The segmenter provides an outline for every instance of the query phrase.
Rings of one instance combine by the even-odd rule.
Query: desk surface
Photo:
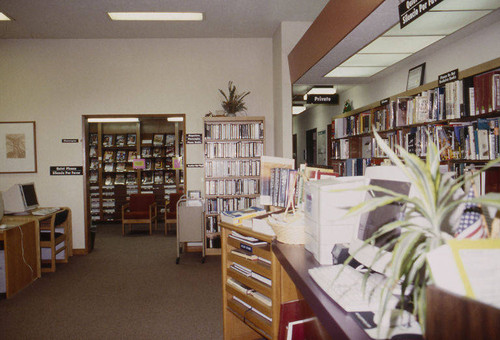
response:
[[[345,310],[331,299],[313,280],[308,273],[308,269],[320,266],[311,253],[306,250],[303,245],[290,245],[281,243],[274,241],[272,249],[284,269],[288,274],[294,283],[296,287],[302,294],[310,307],[314,312],[323,326],[333,339],[361,339],[366,340],[371,339]]]

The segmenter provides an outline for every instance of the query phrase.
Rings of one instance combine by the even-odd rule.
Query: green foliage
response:
[[[416,189],[417,194],[411,197],[377,186],[366,186],[358,189],[382,192],[389,196],[370,199],[350,209],[346,216],[365,213],[394,202],[398,202],[406,207],[404,220],[390,223],[384,226],[364,243],[373,243],[376,238],[398,228],[401,232],[400,237],[395,240],[391,260],[387,268],[388,278],[383,289],[381,306],[385,306],[389,298],[390,292],[399,284],[403,292],[408,287],[413,287],[413,312],[418,318],[423,330],[425,326],[426,298],[426,286],[434,283],[426,259],[426,254],[445,243],[453,237],[442,229],[448,217],[460,204],[472,201],[483,206],[492,206],[500,210],[500,193],[490,193],[471,200],[464,197],[457,199],[457,192],[469,178],[462,175],[455,179],[441,174],[439,170],[440,160],[440,153],[432,138],[428,138],[428,150],[425,160],[407,152],[404,148],[397,146],[400,156],[397,156],[375,131],[374,134],[378,144],[393,163],[403,170]],[[500,162],[499,158],[491,161],[472,176],[476,176],[492,166]],[[381,318],[385,308],[378,312]],[[380,250],[377,258],[382,255]]]
[[[222,102],[222,108],[229,114],[234,114],[238,112],[243,111],[247,109],[243,100],[250,93],[249,91],[238,94],[236,92],[236,87],[231,80],[228,83],[228,93],[226,94],[223,90],[219,89],[219,92],[223,95],[224,99]]]

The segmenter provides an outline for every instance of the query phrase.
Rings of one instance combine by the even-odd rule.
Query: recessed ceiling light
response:
[[[337,92],[335,87],[330,86],[328,87],[314,87],[310,89],[307,93],[307,95],[314,95],[312,94],[319,95],[332,95],[337,93],[335,92]]]
[[[292,113],[293,115],[297,115],[301,113],[306,110],[306,107],[304,106],[292,106],[292,111],[293,109]]]
[[[11,19],[1,12],[0,13],[0,21],[10,21]]]
[[[182,122],[184,120],[183,117],[168,117],[167,120],[171,122]]]
[[[498,8],[500,5],[500,0],[446,0],[435,6],[431,11],[442,10],[478,10],[489,9],[493,10]]]
[[[137,118],[89,118],[88,121],[90,123],[98,123],[109,122],[107,123],[116,122],[121,122],[119,123],[126,122],[139,122],[139,119]]]
[[[108,12],[108,14],[112,20],[139,21],[203,21],[203,13],[199,12]]]

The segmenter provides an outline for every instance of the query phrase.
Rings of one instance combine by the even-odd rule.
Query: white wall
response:
[[[274,155],[282,157],[292,158],[292,99],[291,84],[288,60],[288,55],[309,27],[312,22],[282,22],[274,34],[273,39],[274,98],[275,144]]]
[[[252,91],[246,100],[249,115],[266,116],[266,150],[274,150],[274,143],[271,132],[274,127],[273,111],[272,54],[272,40],[268,38],[255,39],[173,39],[89,40],[0,40],[0,121],[36,121],[38,168],[37,174],[0,174],[0,190],[5,190],[13,183],[35,181],[40,203],[45,206],[69,206],[73,212],[73,229],[74,249],[84,248],[84,197],[82,176],[49,176],[49,167],[56,165],[83,165],[82,144],[61,144],[61,138],[82,138],[82,115],[93,114],[152,114],[183,113],[187,115],[187,133],[202,133],[202,118],[207,112],[221,109],[218,88],[225,89],[229,80],[233,80],[240,91]],[[203,169],[189,169],[187,174],[188,190],[202,190]],[[187,145],[187,163],[203,163],[203,147],[198,145]]]

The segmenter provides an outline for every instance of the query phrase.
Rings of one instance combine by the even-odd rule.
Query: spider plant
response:
[[[240,94],[236,93],[236,87],[231,80],[228,83],[228,93],[226,94],[223,90],[219,89],[219,92],[223,95],[224,99],[222,102],[222,107],[228,115],[234,116],[237,112],[243,111],[247,109],[243,100],[250,93],[249,91],[241,93]]]
[[[392,162],[402,170],[414,186],[416,194],[411,196],[403,195],[382,187],[369,185],[358,189],[377,191],[386,194],[363,202],[349,210],[346,216],[365,213],[388,204],[398,203],[405,206],[405,213],[402,219],[387,224],[380,228],[365,244],[374,242],[376,238],[389,233],[394,230],[399,229],[400,235],[387,246],[393,246],[392,255],[387,269],[387,280],[382,290],[381,299],[381,309],[378,314],[381,319],[386,308],[389,297],[395,287],[400,284],[402,293],[408,288],[413,289],[412,298],[413,314],[417,316],[423,330],[425,326],[426,302],[426,286],[434,283],[426,258],[427,253],[440,246],[453,237],[443,229],[450,214],[462,204],[468,202],[474,202],[483,206],[492,206],[500,210],[500,193],[491,193],[472,199],[468,199],[463,195],[458,195],[460,189],[470,177],[463,175],[454,178],[441,174],[439,169],[440,161],[440,153],[435,143],[428,137],[427,156],[423,160],[398,145],[399,157],[383,140],[375,130],[374,135],[378,144]],[[489,162],[480,170],[474,173],[473,177],[500,162],[500,157]],[[379,249],[376,260],[382,256],[383,249]]]

